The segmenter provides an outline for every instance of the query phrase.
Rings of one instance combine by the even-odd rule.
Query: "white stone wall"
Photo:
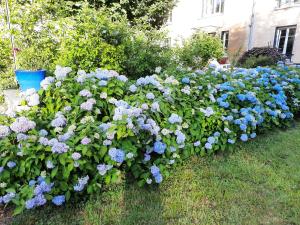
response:
[[[203,2],[206,0],[180,0],[174,9],[172,15],[172,21],[168,23],[168,28],[170,32],[170,36],[173,44],[180,43],[182,39],[189,37],[195,30],[199,29],[205,32],[216,32],[219,34],[223,31],[229,30],[229,52],[234,53],[240,48],[244,51],[251,47],[273,46],[276,27],[282,26],[295,25],[297,24],[297,29],[293,52],[294,55],[292,59],[295,63],[300,63],[300,4],[290,7],[286,7],[278,9],[276,0],[225,0],[224,14],[203,16]],[[250,33],[250,29],[252,10],[254,13],[253,25],[252,32],[252,39]]]

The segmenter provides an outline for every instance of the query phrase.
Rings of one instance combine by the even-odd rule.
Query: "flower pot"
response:
[[[40,82],[45,79],[46,74],[46,70],[28,71],[30,70],[15,70],[16,78],[20,86],[21,91],[25,91],[29,89],[34,88],[37,92],[40,88]]]

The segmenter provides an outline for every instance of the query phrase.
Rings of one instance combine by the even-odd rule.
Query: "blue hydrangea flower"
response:
[[[160,183],[162,182],[163,178],[161,174],[156,174],[158,175],[154,176],[155,182],[159,184]]]
[[[246,134],[242,134],[240,138],[243,142],[249,141],[248,140],[248,135]]]
[[[214,144],[216,140],[215,137],[209,137],[207,141],[209,142],[207,143]]]
[[[213,149],[212,148],[212,144],[208,142],[208,143],[205,144],[205,148],[209,150]]]
[[[150,92],[151,93],[147,93],[146,96],[147,99],[152,100],[156,97],[155,96],[154,94]]]
[[[187,77],[183,77],[185,78],[182,78],[181,82],[184,84],[190,84],[190,79]]]
[[[34,180],[30,180],[29,182],[29,186],[34,186],[36,183],[36,181]]]
[[[109,151],[109,155],[113,161],[118,162],[116,163],[121,163],[123,162],[125,158],[125,154],[123,150],[114,148],[111,148]]]
[[[158,153],[159,154],[163,154],[165,152],[167,145],[160,141],[156,141],[154,144],[154,149],[153,147],[154,152]]]
[[[16,165],[16,163],[12,161],[9,161],[7,164],[8,167],[10,168],[14,168]]]
[[[253,139],[257,136],[256,133],[252,133],[251,132],[250,137]]]
[[[88,182],[89,178],[89,176],[85,176],[87,177],[83,177],[78,179],[78,183],[73,187],[74,189],[74,191],[79,192],[81,192],[84,188]]]
[[[52,201],[55,205],[59,206],[63,204],[65,201],[65,196],[63,195],[59,195],[54,197],[53,197]]]
[[[144,160],[145,162],[150,161],[151,157],[149,154],[144,154]]]
[[[160,173],[160,169],[155,165],[154,165],[150,167],[151,174],[154,176],[155,176]]]
[[[25,203],[26,210],[27,209],[31,209],[35,207],[36,206],[35,201],[35,199],[29,199],[31,200],[27,200]]]
[[[234,144],[235,142],[235,140],[229,139],[226,141],[231,144]]]
[[[242,125],[241,123],[240,128],[242,131],[246,131],[247,129],[247,125],[243,124]]]
[[[219,137],[221,135],[220,132],[215,132],[214,135],[214,137]]]

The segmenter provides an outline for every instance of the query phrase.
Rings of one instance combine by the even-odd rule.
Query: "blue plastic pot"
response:
[[[46,74],[46,70],[29,71],[27,70],[15,70],[16,78],[20,86],[21,90],[21,91],[25,91],[29,89],[33,88],[37,91],[41,88],[40,85],[41,81],[45,79]]]

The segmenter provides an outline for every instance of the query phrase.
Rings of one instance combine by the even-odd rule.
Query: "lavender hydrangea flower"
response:
[[[196,148],[197,147],[201,145],[201,143],[202,142],[198,141],[193,144]]]
[[[63,80],[67,77],[68,73],[69,73],[73,70],[69,67],[66,67],[56,66],[56,69],[54,73],[56,77],[57,80]]]
[[[87,137],[85,137],[81,140],[81,144],[85,145],[89,145],[87,144],[91,143],[91,139]]]
[[[46,90],[53,82],[54,84],[55,78],[53,77],[46,77],[40,84],[42,88],[42,89]]]
[[[44,195],[40,194],[41,195],[38,195],[34,198],[35,206],[40,206],[45,205],[47,201]]]
[[[76,152],[75,151],[72,155],[72,159],[75,160],[75,161],[80,159],[81,158],[81,154]]]
[[[125,76],[123,75],[119,75],[121,76],[117,76],[117,79],[123,82],[127,82],[128,78]]]
[[[97,169],[100,175],[102,175],[102,176],[106,174],[107,172],[108,171],[114,167],[111,165],[99,164],[97,167]]]
[[[158,102],[155,102],[151,104],[151,111],[155,112],[159,112],[160,111],[160,107]]]
[[[137,87],[135,85],[131,85],[129,88],[129,90],[133,93],[137,91]]]
[[[0,174],[4,171],[4,167],[0,166]]]
[[[68,112],[72,110],[72,107],[70,106],[65,106],[63,109],[64,112]]]
[[[85,111],[92,111],[93,107],[96,102],[95,99],[88,99],[88,100],[80,105],[80,108]]]
[[[176,140],[177,144],[184,144],[186,138],[185,135],[180,131],[178,129],[175,133],[177,137],[176,136]]]
[[[55,119],[51,121],[51,126],[56,128],[57,127],[63,127],[65,126],[67,122],[66,118],[62,115],[60,115],[62,114],[58,115]]]
[[[8,203],[16,196],[16,194],[12,192],[10,192],[8,193],[2,197],[2,199],[3,203],[7,204]]]
[[[182,123],[182,119],[179,115],[172,113],[170,117],[169,116],[168,121],[172,124],[178,123],[181,124]]]
[[[29,120],[25,117],[20,117],[18,118],[17,118],[15,122],[11,124],[10,129],[16,133],[26,133],[26,132],[35,128],[36,124],[35,122]]]
[[[52,188],[54,185],[54,183],[47,184],[45,181],[41,181],[39,185],[36,186],[34,190],[34,194],[37,196],[45,193],[49,193],[52,189]]]
[[[61,154],[67,152],[69,148],[69,146],[64,143],[62,143],[58,142],[54,144],[51,149],[52,152],[55,153]]]
[[[4,138],[8,136],[10,133],[10,128],[8,126],[0,125],[0,138]]]
[[[81,90],[79,93],[80,96],[84,97],[88,97],[88,98],[92,97],[92,93],[88,90],[84,89],[85,90]]]
[[[22,133],[18,133],[20,134],[17,134],[17,140],[18,142],[26,140],[29,138],[28,135]]]

